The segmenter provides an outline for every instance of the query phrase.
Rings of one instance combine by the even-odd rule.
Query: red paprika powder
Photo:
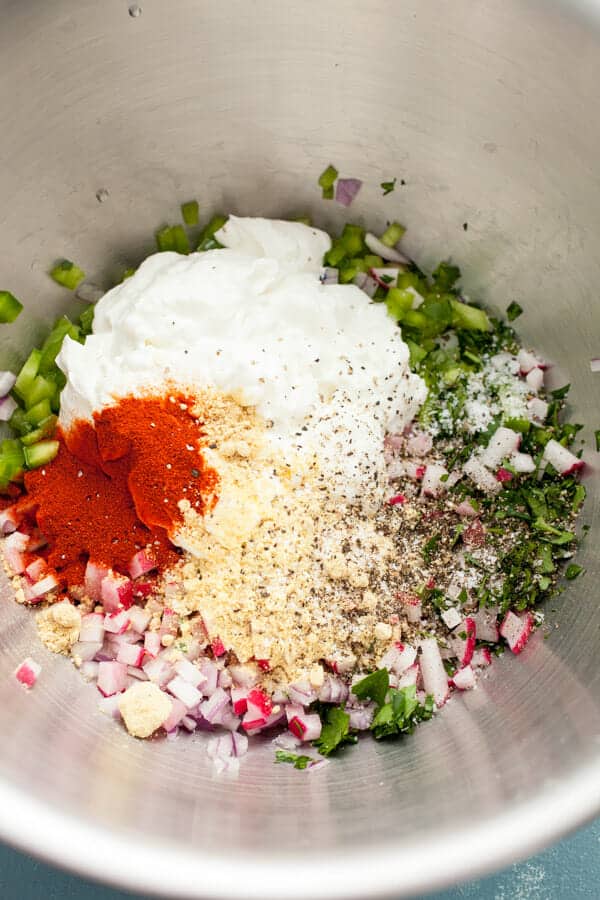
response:
[[[160,570],[176,562],[179,555],[168,536],[183,519],[177,503],[185,498],[200,515],[213,506],[217,499],[218,473],[204,462],[199,446],[204,438],[200,423],[191,414],[195,401],[181,394],[163,397],[128,397],[94,415],[94,423],[78,419],[67,432],[59,432],[60,449],[56,458],[47,466],[28,472],[25,476],[26,495],[20,503],[35,504],[35,520],[49,544],[42,554],[57,572],[64,588],[81,585],[88,559],[127,574],[129,561],[138,550],[148,547]]]

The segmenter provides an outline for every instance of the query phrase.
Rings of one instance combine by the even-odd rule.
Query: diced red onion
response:
[[[71,654],[73,658],[78,658],[85,662],[94,660],[98,653],[102,647],[102,641],[86,641],[79,641],[72,645],[71,650]]]
[[[84,587],[87,595],[91,600],[101,601],[101,587],[103,579],[108,575],[109,569],[105,566],[88,561],[86,566],[84,578]]]
[[[11,506],[0,512],[0,535],[6,535],[15,532],[19,524],[19,520],[15,506]]]
[[[169,732],[176,728],[187,714],[187,706],[175,697],[171,701],[171,709],[168,716],[162,724],[163,729],[167,732]]]
[[[297,749],[300,746],[301,742],[297,737],[287,730],[276,736],[273,740],[273,744],[286,750],[293,751]]]
[[[143,670],[143,669],[136,666],[129,666],[128,664],[127,669],[128,675],[137,681],[148,681],[149,679],[147,675]]]
[[[361,289],[363,289],[367,279],[367,274],[363,272],[358,272],[352,280],[352,283]]]
[[[179,676],[175,676],[172,680],[168,682],[167,687],[168,692],[185,704],[188,709],[191,709],[199,704],[202,699],[202,694],[199,690]]]
[[[186,714],[181,721],[181,725],[190,733],[196,730],[197,726],[197,721],[192,717]]]
[[[9,371],[0,371],[0,397],[5,397],[11,391],[14,386],[16,382],[16,375]]]
[[[258,674],[255,668],[247,665],[229,665],[229,670],[236,685],[249,688],[258,682]]]
[[[46,561],[42,557],[38,557],[26,566],[24,573],[29,583],[32,584],[39,582],[46,571],[48,567]]]
[[[317,696],[320,701],[328,703],[333,703],[338,705],[346,701],[348,697],[349,691],[348,685],[340,679],[330,675],[326,675]]]
[[[407,265],[411,262],[406,256],[394,248],[389,247],[379,240],[376,236],[371,233],[367,232],[365,236],[365,243],[373,255],[379,256],[383,259],[389,261]]]
[[[433,696],[435,702],[438,707],[443,706],[449,696],[448,679],[437,642],[433,637],[421,641],[420,645],[421,649],[420,666],[425,692]]]
[[[141,634],[145,633],[151,618],[151,613],[145,609],[136,605],[132,605],[128,610],[128,616],[130,620],[131,626],[134,630]]]
[[[97,687],[105,697],[108,697],[121,692],[127,688],[127,667],[122,663],[115,661],[99,662]]]
[[[217,688],[209,698],[200,704],[200,710],[203,717],[212,724],[219,723],[220,715],[229,704],[230,700],[229,694],[221,688]]]
[[[102,642],[104,638],[104,615],[97,613],[90,613],[82,616],[80,629],[79,640],[85,642]]]
[[[144,635],[144,648],[146,655],[156,659],[161,649],[161,636],[156,632],[146,632]]]
[[[206,683],[206,678],[200,670],[188,660],[182,659],[177,662],[174,667],[176,673],[180,676],[187,682],[197,688],[199,688]]]
[[[362,182],[360,179],[352,178],[338,178],[336,185],[336,192],[335,197],[336,201],[346,207],[350,206],[362,186]]]
[[[107,640],[106,639],[94,657],[96,661],[111,661],[115,660],[118,651],[118,647]]]
[[[369,729],[373,721],[375,704],[368,704],[364,706],[349,708],[345,711],[349,714],[350,720],[349,724],[350,728],[362,731]]]
[[[600,358],[593,358],[590,360],[590,364],[591,372],[594,373],[600,372]]]
[[[202,659],[199,663],[199,669],[206,681],[202,684],[202,693],[207,697],[211,696],[217,688],[219,671],[217,666],[211,659]]]
[[[293,683],[288,686],[288,695],[292,703],[299,704],[302,706],[307,706],[315,700],[317,699],[317,691],[311,686],[307,680],[300,680]]]
[[[107,614],[104,618],[104,628],[106,632],[117,635],[123,634],[126,631],[130,624],[130,619],[127,610],[122,610],[120,611]]]
[[[123,608],[127,609],[133,604],[133,585],[130,579],[125,576],[109,571],[107,575],[102,579],[100,591],[101,591],[101,601],[104,608],[107,613],[116,613]]]
[[[159,657],[148,660],[143,664],[142,669],[148,676],[151,681],[157,684],[162,688],[168,683],[173,676],[174,672],[173,666],[163,658]]]
[[[40,601],[51,591],[58,587],[58,581],[54,574],[49,574],[35,584],[30,585],[28,584],[24,585],[24,595],[27,602],[35,603]]]
[[[139,668],[142,664],[144,656],[144,648],[136,644],[122,644],[117,654],[117,661],[123,663],[128,666]]]
[[[0,421],[7,422],[18,407],[17,403],[11,395],[0,398]]]
[[[14,673],[15,677],[22,685],[28,689],[32,688],[35,684],[41,672],[41,666],[35,661],[31,657],[27,657],[17,668]]]
[[[218,675],[218,687],[226,689],[230,689],[232,685],[233,681],[228,669],[220,669]]]

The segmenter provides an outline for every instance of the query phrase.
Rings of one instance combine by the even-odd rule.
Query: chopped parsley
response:
[[[287,751],[281,750],[277,750],[275,754],[276,762],[279,763],[288,763],[293,765],[295,769],[304,770],[308,766],[316,762],[315,758],[305,755],[297,755]]]
[[[571,564],[566,567],[565,573],[565,578],[568,580],[573,580],[583,573],[584,571],[583,567],[579,565],[575,564]]]
[[[356,735],[350,732],[350,717],[341,707],[333,707],[328,709],[322,716],[322,729],[320,737],[314,742],[314,746],[318,749],[321,754],[326,757],[347,743],[356,743],[357,739]]]
[[[507,321],[511,322],[517,319],[523,312],[522,307],[517,303],[512,301],[506,310]]]
[[[423,706],[419,702],[416,695],[416,685],[411,685],[400,689],[391,688],[388,694],[389,700],[377,710],[371,726],[371,730],[375,738],[380,739],[410,733],[419,722],[432,718],[434,708],[433,697],[428,695]]]
[[[386,668],[376,670],[355,684],[352,688],[352,693],[360,699],[370,699],[376,702],[379,707],[384,706],[389,686],[389,674]]]
[[[600,429],[594,431],[595,443],[596,451],[600,453]]]
[[[428,540],[427,540],[422,549],[422,555],[425,562],[429,563],[437,551],[442,537],[441,533],[436,533]]]
[[[397,179],[395,176],[392,181],[385,181],[380,184],[380,186],[383,192],[383,197],[390,193],[394,191]]]

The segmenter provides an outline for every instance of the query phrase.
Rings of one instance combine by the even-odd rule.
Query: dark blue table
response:
[[[427,900],[571,900],[575,898],[600,898],[600,819],[590,826],[558,845],[523,863],[518,864],[496,875],[430,896]],[[5,900],[129,900],[132,895],[93,884],[55,870],[5,847],[0,847],[0,899]]]

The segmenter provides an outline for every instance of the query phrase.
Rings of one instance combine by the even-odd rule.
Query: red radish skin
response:
[[[453,677],[452,682],[455,687],[462,691],[474,689],[476,682],[475,674],[470,665],[467,665],[457,671]]]
[[[227,651],[221,639],[217,637],[212,641],[211,645],[213,653],[215,657],[219,657],[225,655]]]
[[[125,576],[113,572],[109,572],[103,579],[101,583],[101,599],[103,607],[107,613],[115,613],[122,609],[127,609],[133,604],[133,585],[130,579]]]
[[[35,684],[41,672],[41,666],[30,657],[28,657],[19,665],[14,674],[17,681],[27,689],[31,689]]]
[[[131,558],[128,568],[130,577],[134,580],[156,569],[157,565],[156,561],[152,558],[151,554],[144,550],[140,550]]]
[[[402,494],[398,494],[393,496],[388,500],[388,504],[392,506],[404,504],[406,501],[406,497]]]
[[[246,713],[248,705],[247,690],[241,687],[232,687],[230,691],[234,713],[239,716],[243,715]]]
[[[500,634],[507,642],[512,652],[516,654],[521,653],[528,641],[533,630],[535,622],[533,614],[529,611],[522,615],[518,616],[510,610],[506,615],[500,627]]]
[[[124,644],[121,645],[117,654],[117,662],[123,663],[128,666],[139,667],[142,665],[144,655],[144,651],[143,647],[133,644]]]
[[[104,629],[112,634],[119,635],[123,634],[128,628],[130,624],[130,619],[125,609],[118,612],[107,614],[104,618]]]
[[[575,456],[572,452],[552,438],[545,446],[542,458],[542,463],[551,464],[556,471],[561,475],[566,476],[571,474],[584,468],[584,461]]]
[[[247,694],[247,701],[257,707],[266,718],[272,713],[273,706],[271,698],[260,688],[254,688]]]

